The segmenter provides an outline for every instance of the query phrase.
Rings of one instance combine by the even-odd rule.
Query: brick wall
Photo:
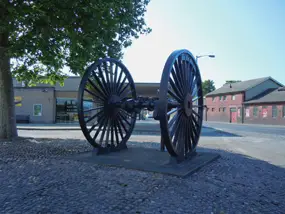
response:
[[[284,116],[285,114],[283,106],[285,106],[285,101],[284,103],[272,104],[253,104],[245,106],[245,109],[250,109],[249,110],[249,115],[246,115],[246,110],[245,111],[244,123],[255,124],[261,124],[280,125],[285,125],[285,118]],[[272,106],[276,106],[277,108],[277,117],[273,117],[272,110]],[[257,107],[257,115],[254,115],[254,107]],[[265,107],[267,108],[262,108]],[[267,111],[267,115],[266,113]]]
[[[213,97],[206,97],[206,100],[207,112],[203,120],[214,121],[230,122],[230,108],[236,108],[236,112],[240,106],[241,109],[244,98],[244,94],[242,93],[238,93],[240,94],[231,94],[224,95],[222,96],[222,100],[220,100],[220,96],[216,96],[213,101]],[[241,122],[241,118],[242,117],[238,118],[238,122]],[[226,96],[226,100],[224,100],[224,96]],[[231,97],[234,95],[235,99]]]

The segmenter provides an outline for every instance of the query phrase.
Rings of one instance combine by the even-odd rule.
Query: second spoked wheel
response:
[[[126,148],[126,143],[130,136],[134,127],[136,120],[136,112],[128,112],[115,104],[122,102],[127,99],[136,99],[136,92],[134,82],[128,70],[120,61],[110,58],[104,58],[89,66],[82,79],[79,87],[78,98],[78,112],[79,122],[83,133],[90,144],[99,150],[99,153],[103,153],[111,151],[120,150]]]
[[[184,159],[195,153],[202,127],[203,113],[203,102],[202,83],[199,69],[196,63],[194,56],[187,50],[179,50],[173,52],[168,58],[165,64],[161,80],[159,92],[159,99],[158,108],[162,140],[170,155]]]

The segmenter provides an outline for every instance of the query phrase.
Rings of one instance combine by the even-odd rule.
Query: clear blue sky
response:
[[[203,80],[210,79],[214,80],[216,87],[220,87],[226,80],[244,80],[268,76],[271,76],[283,84],[285,84],[285,0],[192,0],[152,0],[149,5],[146,15],[147,24],[152,28],[153,32],[146,36],[142,36],[133,42],[133,45],[125,50],[125,55],[122,62],[128,67],[133,77],[135,82],[160,82],[161,75],[164,64],[170,53],[174,50],[184,48],[190,50],[194,55],[207,54],[215,54],[217,58],[202,58],[198,61]]]

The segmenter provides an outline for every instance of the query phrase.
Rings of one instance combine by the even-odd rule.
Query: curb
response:
[[[17,130],[35,131],[81,131],[81,128],[78,127],[74,128],[44,128],[38,127],[40,128],[34,127],[18,127]],[[152,129],[146,130],[145,128],[144,130],[140,129],[133,129],[133,134],[134,132],[149,133],[160,133],[160,129],[156,130]]]

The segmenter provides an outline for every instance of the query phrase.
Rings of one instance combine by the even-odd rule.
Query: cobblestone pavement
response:
[[[112,167],[101,166],[63,159],[65,155],[92,150],[91,146],[82,138],[72,139],[58,139],[24,138],[14,142],[0,142],[0,213],[7,213],[210,213],[285,213],[285,169],[282,165],[282,155],[285,159],[284,139],[273,140],[269,135],[263,136],[240,136],[217,133],[215,137],[211,134],[202,136],[199,145],[200,150],[214,151],[221,153],[221,158],[192,175],[183,179],[166,175]],[[134,136],[130,139],[129,146],[159,147],[160,136],[144,136]],[[262,157],[263,152],[252,152],[261,148],[269,153],[276,152],[266,157]],[[279,156],[275,155],[278,150]]]

